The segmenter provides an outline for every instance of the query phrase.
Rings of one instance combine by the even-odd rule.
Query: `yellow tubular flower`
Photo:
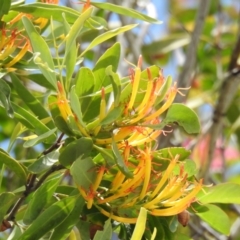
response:
[[[132,224],[136,223],[137,219],[138,218],[129,218],[121,217],[114,215],[111,213],[110,213],[99,207],[97,207],[101,213],[110,218],[116,221],[124,223]]]
[[[12,66],[20,60],[21,60],[28,50],[30,45],[29,42],[26,42],[22,49],[20,51],[9,63],[5,64],[6,67],[10,67]]]
[[[149,121],[156,118],[156,117],[160,116],[163,112],[167,110],[173,102],[177,93],[178,89],[177,91],[176,84],[174,84],[174,85],[171,89],[168,96],[167,100],[160,109],[159,109],[153,113],[148,116],[149,117],[144,118],[145,121]]]
[[[73,114],[68,103],[64,89],[61,83],[59,81],[57,82],[58,92],[57,96],[58,100],[58,107],[60,111],[61,115],[64,119],[66,122],[68,117],[69,116],[73,116]]]
[[[135,70],[134,79],[132,88],[132,92],[130,100],[128,106],[128,110],[132,110],[132,108],[134,104],[137,94],[140,81],[141,70],[140,66],[141,68],[142,62],[142,56],[139,57],[137,68],[136,66]]]
[[[149,184],[151,173],[151,158],[150,151],[149,147],[146,148],[145,165],[145,170],[144,181],[143,185],[139,198],[139,200],[142,200],[145,196],[147,192],[147,189]]]
[[[198,184],[197,182],[197,186],[185,197],[178,200],[179,201],[172,206],[174,207],[170,207],[165,209],[155,209],[150,212],[152,215],[159,216],[168,216],[175,215],[185,210],[190,205],[193,200],[194,202],[194,198],[197,194],[202,188],[202,178]]]
[[[147,90],[143,100],[141,104],[138,109],[137,117],[131,119],[129,123],[132,124],[137,122],[144,118],[145,116],[151,109],[154,104],[157,97],[157,93],[161,87],[163,83],[163,76],[159,77],[155,80],[151,81],[152,88],[148,87],[147,86]]]
[[[151,199],[153,199],[157,194],[160,190],[167,180],[168,178],[171,174],[179,158],[179,155],[176,155],[171,161],[163,175],[163,176],[155,189],[150,196]]]

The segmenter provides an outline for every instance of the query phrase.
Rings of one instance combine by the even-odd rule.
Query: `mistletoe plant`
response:
[[[157,66],[142,67],[143,56],[139,56],[138,63],[129,63],[130,72],[129,76],[121,77],[117,72],[120,61],[121,45],[117,42],[110,46],[90,69],[82,64],[93,48],[137,26],[129,25],[111,30],[107,29],[107,23],[101,15],[104,11],[110,11],[152,23],[159,22],[134,10],[106,3],[85,2],[81,12],[57,5],[58,1],[26,4],[22,1],[10,5],[9,1],[2,1],[1,6],[0,60],[1,58],[0,102],[9,117],[14,119],[16,124],[12,132],[7,151],[1,149],[0,154],[2,191],[0,197],[0,209],[1,231],[7,235],[11,229],[9,239],[87,239],[111,239],[114,233],[121,239],[172,239],[179,230],[178,223],[186,226],[189,219],[189,212],[199,216],[217,230],[227,234],[229,230],[228,218],[224,212],[215,205],[203,205],[214,201],[227,203],[240,201],[233,193],[228,194],[228,201],[217,194],[231,186],[220,186],[204,189],[203,180],[196,177],[197,172],[194,162],[188,159],[190,151],[182,147],[158,149],[158,136],[172,131],[172,126],[177,125],[189,134],[197,134],[201,130],[197,115],[185,105],[173,103],[177,94],[183,94],[188,89],[180,89],[170,77],[165,78],[161,69]],[[17,160],[11,156],[17,139],[20,139],[23,148],[34,151],[32,159],[21,158]],[[5,173],[9,170],[15,174],[14,178],[19,179],[12,191],[3,186],[8,181]],[[28,84],[33,81],[47,90],[40,94]],[[212,221],[211,215],[218,213],[220,222]],[[82,46],[86,37],[90,38],[87,48]],[[40,152],[34,146],[41,146],[45,149]],[[91,32],[98,32],[102,32],[92,38]],[[224,218],[226,226],[221,225]]]

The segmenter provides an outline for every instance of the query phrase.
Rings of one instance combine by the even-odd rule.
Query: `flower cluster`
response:
[[[20,31],[14,30],[9,30],[4,27],[1,29],[0,36],[0,62],[1,68],[5,68],[9,72],[14,71],[14,68],[12,68],[13,65],[20,61],[30,48],[30,43],[28,39],[22,35]]]
[[[124,99],[128,101],[121,108],[121,114],[110,123],[100,124],[117,105],[113,103],[108,109],[107,106],[104,87],[102,90],[98,118],[93,120],[90,124],[86,125],[83,120],[76,117],[77,116],[71,108],[68,100],[60,81],[58,84],[58,105],[61,115],[66,122],[69,122],[69,118],[73,118],[80,133],[83,137],[91,137],[94,143],[95,148],[99,153],[100,158],[103,158],[101,163],[106,162],[103,155],[101,153],[104,149],[108,151],[116,146],[119,156],[123,161],[124,166],[129,170],[130,176],[116,165],[110,166],[106,163],[100,165],[96,164],[96,177],[88,189],[78,186],[79,191],[86,201],[89,209],[94,205],[105,215],[120,222],[131,223],[135,223],[137,219],[137,211],[142,207],[146,208],[150,214],[158,216],[170,216],[179,214],[188,208],[195,199],[196,194],[202,189],[202,180],[198,181],[189,179],[184,168],[184,164],[179,160],[180,154],[173,155],[169,149],[168,165],[165,169],[160,167],[162,157],[155,148],[153,144],[161,133],[166,133],[162,130],[156,130],[153,126],[161,122],[160,115],[166,111],[172,104],[177,93],[181,93],[175,84],[167,86],[167,83],[160,70],[157,77],[152,77],[152,73],[150,69],[146,69],[147,79],[142,79],[142,73],[141,66],[142,58],[140,57],[137,65],[130,75],[128,88],[130,89],[129,95]],[[106,128],[111,134],[110,138],[102,137],[102,132],[106,132]],[[179,174],[174,174],[174,169],[178,169]],[[145,83],[145,90],[141,89]]]

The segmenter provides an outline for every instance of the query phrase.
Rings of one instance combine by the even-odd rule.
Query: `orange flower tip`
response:
[[[145,69],[147,70],[148,78],[149,82],[150,81],[152,80],[152,76],[151,72],[149,68]]]
[[[137,67],[138,66],[140,69],[142,65],[142,55],[139,56]]]
[[[63,87],[60,81],[57,81],[57,85],[58,89],[61,94],[63,93]]]
[[[105,99],[105,90],[103,86],[101,90],[101,95],[102,99]]]

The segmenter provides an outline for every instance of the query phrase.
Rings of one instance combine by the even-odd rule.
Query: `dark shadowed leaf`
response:
[[[51,230],[53,229],[63,222],[66,217],[70,214],[73,209],[75,204],[78,197],[79,196],[73,196],[71,197],[67,197],[55,203],[48,208],[41,214],[39,216],[20,237],[18,240],[37,239],[39,239]]]

